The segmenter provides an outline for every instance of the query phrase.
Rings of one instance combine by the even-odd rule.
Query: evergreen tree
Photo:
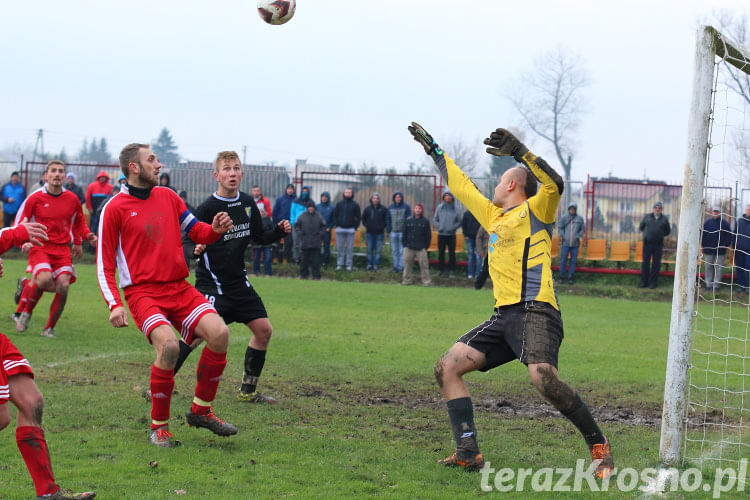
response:
[[[179,155],[177,151],[178,148],[173,138],[165,126],[161,131],[158,138],[152,143],[151,148],[162,163],[169,164],[177,163],[179,160]]]
[[[102,137],[99,142],[98,152],[98,156],[96,160],[97,163],[102,163],[104,164],[113,162],[112,156],[108,150],[108,143],[106,139]]]
[[[58,159],[61,161],[65,163],[68,163],[68,159],[67,154],[64,147],[63,147],[60,152],[57,158]]]
[[[79,152],[78,157],[79,161],[87,161],[88,155],[88,143],[86,138],[84,138],[82,146]]]

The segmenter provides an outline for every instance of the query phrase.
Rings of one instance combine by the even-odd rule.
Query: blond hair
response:
[[[47,163],[45,171],[48,171],[51,165],[61,165],[63,168],[64,169],[66,168],[66,164],[60,160],[52,160]]]
[[[219,172],[219,166],[220,162],[230,160],[235,160],[240,161],[238,154],[234,151],[220,151],[217,155],[215,162],[215,171]]]

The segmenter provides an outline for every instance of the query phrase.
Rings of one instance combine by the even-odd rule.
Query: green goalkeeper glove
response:
[[[422,126],[415,122],[414,122],[407,128],[415,140],[422,145],[426,153],[436,160],[444,154],[442,150],[438,145],[433,138]]]
[[[511,133],[507,129],[498,128],[489,135],[491,136],[483,141],[485,145],[491,146],[486,149],[487,153],[497,156],[511,156],[520,163],[522,163],[522,157],[528,152],[528,148],[523,144]]]

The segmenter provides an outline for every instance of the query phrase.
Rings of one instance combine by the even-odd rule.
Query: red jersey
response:
[[[79,199],[75,194],[65,189],[58,195],[53,195],[47,192],[47,184],[35,191],[26,198],[19,209],[15,221],[16,226],[25,218],[32,222],[42,223],[47,227],[48,241],[52,244],[65,245],[72,243],[79,246],[85,237],[91,232],[85,221]]]
[[[0,254],[2,254],[12,247],[21,245],[29,240],[28,232],[24,226],[17,226],[13,227],[7,227],[0,230]]]
[[[121,192],[114,196],[103,208],[99,226],[99,241],[97,257],[97,275],[100,289],[110,310],[123,304],[115,280],[115,268],[119,273],[119,287],[124,288],[135,285],[171,282],[186,278],[189,274],[182,250],[181,232],[186,234],[196,243],[211,244],[220,238],[211,225],[201,222],[190,213],[182,199],[170,189],[165,187],[155,187],[148,191],[123,184]]]

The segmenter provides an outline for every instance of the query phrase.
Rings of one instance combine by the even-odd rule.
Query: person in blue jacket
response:
[[[393,265],[391,272],[403,273],[403,249],[404,251],[403,236],[406,220],[412,215],[410,206],[404,202],[404,197],[402,192],[396,191],[393,195],[392,199],[393,203],[389,205],[388,209],[386,230],[390,235],[390,241],[392,253]]]
[[[293,236],[293,258],[295,263],[301,264],[302,252],[301,241],[297,234],[298,230],[294,229],[294,224],[299,216],[307,211],[307,206],[311,200],[310,186],[302,186],[299,197],[293,201],[290,207],[290,216],[289,221],[293,228],[292,232]]]
[[[701,238],[701,247],[705,263],[705,289],[708,291],[717,291],[720,287],[723,271],[723,266],[727,251],[732,242],[732,233],[730,225],[721,215],[721,211],[720,206],[716,205],[712,207],[711,216],[704,222]]]
[[[289,183],[287,186],[284,193],[276,199],[272,212],[274,225],[275,226],[283,220],[290,220],[290,212],[293,201],[297,198],[294,184]],[[283,242],[283,255],[280,251],[277,256],[278,262],[281,263],[283,257],[288,262],[292,262],[293,254],[293,237],[290,231],[281,241]]]
[[[321,258],[322,267],[327,268],[330,256],[331,231],[333,227],[333,217],[332,217],[334,209],[330,202],[330,192],[324,191],[321,195],[320,202],[316,206],[316,210],[324,219],[326,226],[326,232],[323,237],[322,253]]]
[[[14,171],[11,175],[9,182],[4,185],[0,191],[0,198],[3,204],[3,223],[4,227],[11,227],[13,223],[19,208],[26,196],[26,190],[20,182],[18,172]]]
[[[749,279],[748,269],[750,266],[750,204],[745,207],[743,215],[736,221],[734,233],[735,237],[734,250],[734,258],[735,272],[739,286],[738,293],[748,293]]]

